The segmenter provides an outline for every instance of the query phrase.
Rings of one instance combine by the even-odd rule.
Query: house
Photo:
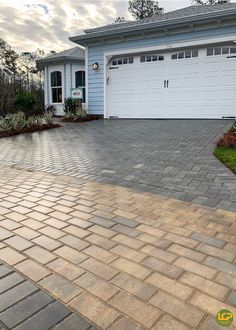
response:
[[[84,105],[86,101],[85,82],[85,49],[78,46],[37,60],[37,67],[44,67],[44,93],[45,105],[49,104],[53,104],[55,106],[57,115],[64,115],[63,104],[65,98],[70,97],[79,93],[79,97],[81,97]]]
[[[75,36],[68,39],[79,45],[85,47],[86,87],[86,97],[87,107],[90,114],[102,115],[106,118],[214,118],[235,117],[236,113],[236,3],[206,6],[192,6],[157,16],[136,21],[112,24],[106,26],[85,30],[83,35]],[[76,84],[70,82],[70,64],[64,64],[65,68],[60,63],[60,72],[67,72],[67,78],[61,78],[66,81],[64,95],[69,95],[69,89]],[[48,101],[51,101],[50,90],[55,86],[48,86],[49,79],[47,79],[47,93]],[[51,68],[49,62],[47,75],[59,69],[55,67]],[[73,79],[76,71],[83,69],[79,67],[73,71]]]

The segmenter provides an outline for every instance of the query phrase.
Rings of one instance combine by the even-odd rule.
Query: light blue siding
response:
[[[167,35],[162,37],[145,39],[138,40],[107,44],[98,46],[88,47],[88,101],[89,113],[94,114],[104,114],[104,53],[111,51],[118,51],[122,50],[153,46],[159,46],[157,45],[186,41],[190,41],[212,37],[218,37],[226,35],[231,35],[236,34],[236,26],[234,27],[224,27],[206,30],[196,31],[185,33],[173,35]],[[92,69],[92,65],[95,61],[99,63],[99,70],[95,71]]]

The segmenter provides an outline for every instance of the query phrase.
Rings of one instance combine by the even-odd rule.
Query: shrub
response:
[[[66,98],[64,104],[64,108],[65,118],[70,119],[74,121],[81,119],[85,119],[87,116],[87,112],[82,107],[82,103],[80,99]]]
[[[51,104],[47,104],[45,107],[45,112],[48,113],[52,113],[52,115],[55,115],[56,111],[56,107],[55,106]]]
[[[18,113],[8,115],[8,116],[4,117],[0,117],[0,132],[20,131],[25,129],[26,128],[37,127],[41,127],[45,125],[49,127],[53,125],[53,117],[52,113],[46,113],[42,116],[32,116],[28,117],[27,115],[22,112],[18,112]]]
[[[18,93],[15,100],[15,104],[18,108],[19,110],[23,112],[28,116],[33,115],[34,113],[34,108],[37,102],[36,101],[35,95],[32,93],[24,91]]]
[[[49,126],[53,124],[53,113],[51,112],[46,112],[43,117],[43,119],[46,125],[50,125]]]

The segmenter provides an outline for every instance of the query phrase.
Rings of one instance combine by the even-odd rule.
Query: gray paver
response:
[[[15,273],[13,273],[8,276],[3,278],[0,282],[0,294],[9,289],[24,281],[24,278]]]
[[[0,314],[0,319],[7,327],[11,328],[22,322],[28,318],[48,304],[53,301],[53,298],[41,291],[40,291],[31,296],[24,299],[24,300],[5,311]]]
[[[57,323],[58,323],[71,313],[71,311],[66,307],[60,303],[58,302],[54,302],[39,312],[37,313],[31,318],[27,320],[17,327],[15,328],[18,330],[33,330],[31,329],[38,330],[47,330]]]
[[[0,312],[8,308],[14,304],[18,302],[29,295],[38,290],[38,289],[36,286],[29,282],[23,282],[15,287],[1,294],[0,301]]]
[[[72,311],[61,303],[55,300],[55,298],[46,293],[41,289],[38,288],[29,281],[25,281],[23,277],[19,276],[17,272],[13,271],[8,267],[0,263],[0,267],[5,267],[5,276],[0,279],[0,330],[5,329],[32,330],[45,330],[57,327],[58,330],[71,330],[75,329],[78,330],[96,329],[79,315],[75,313],[72,314]]]
[[[56,325],[55,330],[84,330],[91,329],[91,325],[85,320],[80,317],[79,315],[73,314],[67,318],[57,326]]]
[[[140,191],[157,193],[166,196],[173,196],[179,199],[217,208],[221,207],[230,210],[236,211],[236,176],[218,160],[213,154],[215,143],[221,134],[227,130],[233,122],[232,120],[101,120],[92,122],[64,124],[61,128],[6,138],[0,146],[0,163],[30,169],[91,179],[132,188]]]
[[[223,240],[217,239],[207,236],[197,233],[195,233],[191,235],[191,239],[192,238],[199,241],[215,246],[215,247],[222,248],[225,243],[225,241]]]
[[[0,265],[0,279],[6,275],[12,273],[12,270],[6,266],[4,265]]]
[[[231,292],[228,298],[227,297],[227,302],[231,305],[235,307],[236,307],[236,291],[234,290],[232,291]]]
[[[205,264],[216,269],[230,274],[236,276],[236,265],[230,263],[219,259],[217,258],[211,257],[207,257],[203,264]]]

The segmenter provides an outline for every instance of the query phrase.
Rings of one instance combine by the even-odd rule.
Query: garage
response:
[[[176,118],[180,119],[197,118],[221,119],[227,117],[236,117],[236,2],[211,5],[190,6],[156,16],[133,21],[126,21],[85,30],[83,34],[69,38],[74,42],[85,47],[86,89],[86,105],[89,114],[102,116],[106,118]]]
[[[226,45],[224,46],[210,46],[206,48],[197,48],[168,52],[157,53],[157,52],[115,57],[111,58],[107,70],[107,118],[213,118],[234,117],[236,113],[236,45]]]

